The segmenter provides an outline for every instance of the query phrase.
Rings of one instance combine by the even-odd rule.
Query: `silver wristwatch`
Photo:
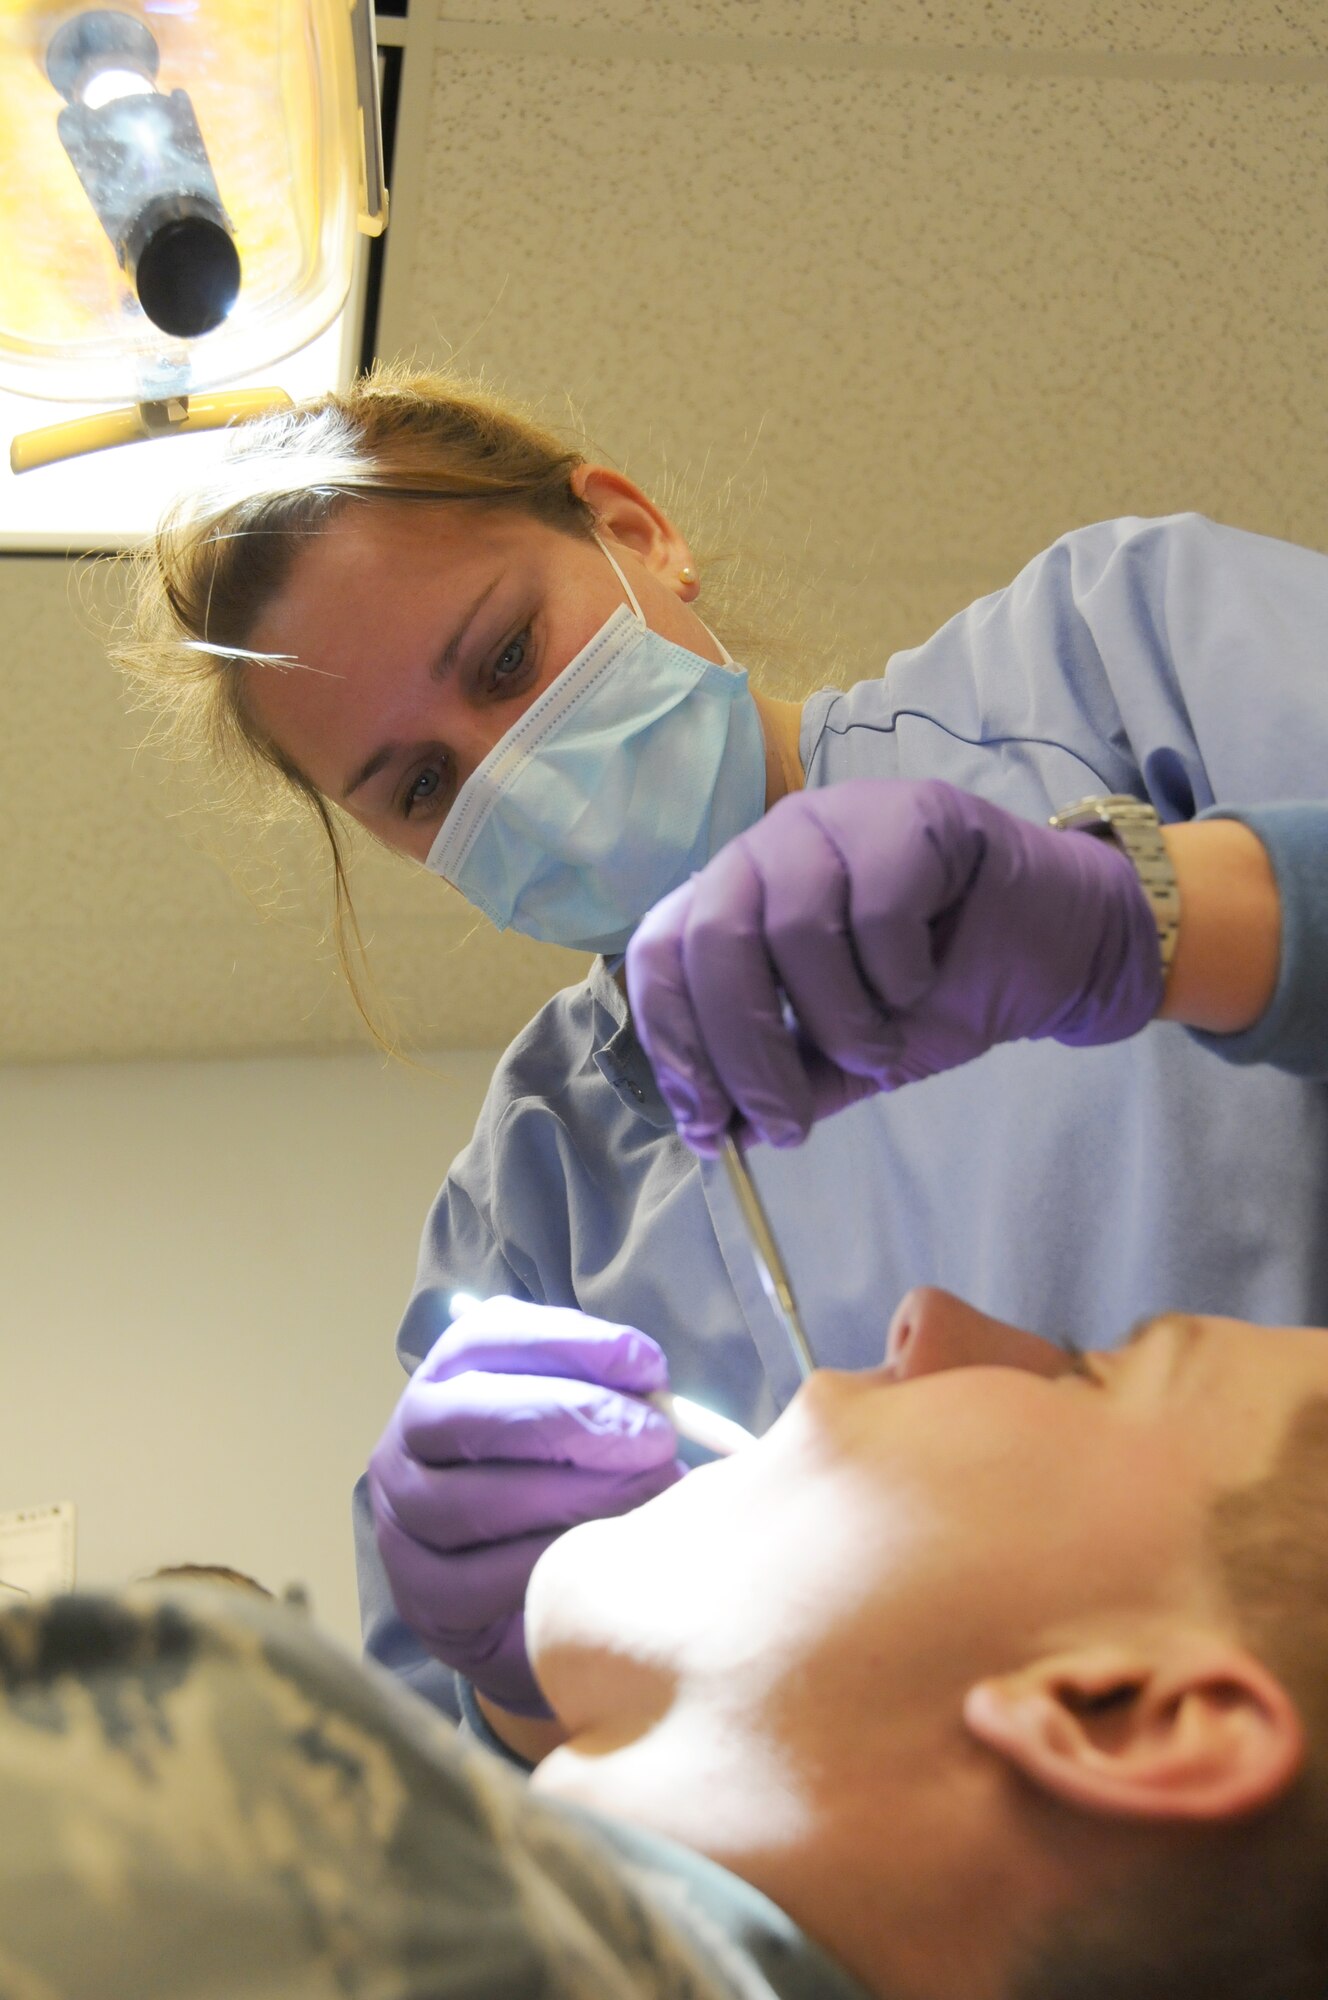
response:
[[[1155,916],[1162,974],[1168,973],[1176,947],[1180,915],[1180,898],[1175,873],[1161,835],[1159,819],[1152,805],[1128,795],[1100,795],[1087,797],[1052,814],[1049,823],[1054,829],[1082,831],[1113,838],[1134,867]]]

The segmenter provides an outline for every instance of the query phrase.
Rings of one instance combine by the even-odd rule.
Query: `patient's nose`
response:
[[[1038,1336],[980,1312],[952,1294],[937,1287],[921,1286],[908,1291],[894,1314],[887,1336],[886,1360],[899,1380],[969,1366],[1007,1366],[1046,1376],[1062,1375],[1074,1366],[1067,1352]]]

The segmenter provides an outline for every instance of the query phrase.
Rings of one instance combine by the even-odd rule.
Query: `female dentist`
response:
[[[448,1707],[456,1668],[505,1738],[530,1747],[544,1706],[526,1663],[520,1614],[530,1567],[566,1525],[638,1505],[679,1475],[673,1431],[640,1396],[671,1382],[759,1428],[796,1387],[796,1370],[758,1282],[726,1181],[705,1155],[734,1115],[770,1144],[749,1155],[822,1364],[874,1363],[894,1303],[912,1283],[935,1283],[1050,1337],[1073,1325],[1110,1347],[1147,1311],[1214,1308],[1274,1324],[1328,1320],[1328,1106],[1279,987],[1275,840],[1256,837],[1264,807],[1326,796],[1328,700],[1321,664],[1328,558],[1190,516],[1105,523],[1065,535],[1012,581],[859,687],[787,705],[755,693],[693,609],[704,587],[683,536],[642,492],[495,402],[435,378],[395,377],[239,430],[231,475],[163,530],[140,570],[138,629],[120,659],[168,710],[277,772],[335,833],[335,807],[449,881],[498,924],[604,953],[583,985],[555,995],[499,1063],[473,1141],[452,1167],[430,1215],[397,1350],[414,1374],[356,1497],[368,1650]],[[1094,806],[1103,839],[1045,823],[1086,795],[1150,806],[1157,818]],[[662,897],[627,965],[662,1094],[614,970],[635,929]],[[1287,1068],[1222,1066],[1179,1023],[1225,1039],[1233,1057],[1280,1054]],[[1252,944],[1237,965],[1213,946],[1212,898]],[[454,1291],[485,1301],[449,1326]]]

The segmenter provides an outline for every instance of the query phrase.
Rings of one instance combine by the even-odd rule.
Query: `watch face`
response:
[[[1086,797],[1050,815],[1049,824],[1061,830],[1108,830],[1117,825],[1131,824],[1153,828],[1158,824],[1156,812],[1149,802],[1139,800],[1130,795],[1112,794]]]
[[[1085,830],[1104,829],[1108,823],[1108,817],[1104,809],[1110,803],[1104,796],[1083,798],[1060,809],[1050,816],[1049,825],[1060,830]]]

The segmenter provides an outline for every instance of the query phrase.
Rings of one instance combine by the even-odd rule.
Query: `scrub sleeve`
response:
[[[1328,808],[1315,803],[1291,803],[1242,810],[1217,808],[1201,817],[1233,819],[1249,827],[1261,841],[1269,856],[1280,897],[1282,920],[1279,972],[1273,997],[1259,1021],[1242,1034],[1224,1036],[1192,1031],[1196,1041],[1226,1061],[1240,1065],[1269,1064],[1307,1079],[1328,1079]]]

